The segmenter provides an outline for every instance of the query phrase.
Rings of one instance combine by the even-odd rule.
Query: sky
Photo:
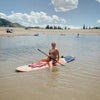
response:
[[[44,27],[49,24],[54,26],[54,25],[58,26],[58,25],[62,27],[69,27],[73,29],[75,29],[82,28],[84,24],[88,27],[96,27],[96,26],[100,27],[100,0],[0,0],[0,18],[3,18],[8,20],[14,23],[18,23],[27,27],[33,27],[37,26]]]

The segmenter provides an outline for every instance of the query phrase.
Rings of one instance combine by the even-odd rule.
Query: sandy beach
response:
[[[92,35],[100,35],[100,29],[85,29],[87,30],[79,29],[75,29],[65,30],[51,29],[32,29],[18,28],[11,28],[13,29],[13,33],[8,33],[6,32],[7,28],[8,27],[0,27],[0,36],[32,36],[36,33],[43,34],[76,34],[80,33],[78,34]]]

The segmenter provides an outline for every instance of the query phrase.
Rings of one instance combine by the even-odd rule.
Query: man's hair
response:
[[[56,43],[54,42],[52,42],[51,45],[55,45],[56,47]]]

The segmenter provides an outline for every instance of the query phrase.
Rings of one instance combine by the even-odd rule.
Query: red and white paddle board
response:
[[[39,63],[33,63],[33,65],[31,64],[27,65],[23,65],[16,68],[16,71],[25,72],[33,71],[45,69],[50,67],[46,64],[42,62],[41,63],[37,62]],[[64,58],[60,58],[59,61],[59,63],[63,64],[67,63],[66,62]],[[59,65],[58,63],[57,65]],[[40,66],[39,67],[39,65],[40,65]]]

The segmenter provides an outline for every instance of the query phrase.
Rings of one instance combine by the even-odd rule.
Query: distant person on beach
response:
[[[79,36],[79,32],[77,35],[77,39]]]
[[[56,43],[51,43],[52,48],[49,50],[49,53],[47,58],[46,59],[42,59],[41,62],[47,62],[48,66],[51,67],[49,62],[52,61],[52,66],[55,66],[56,64],[59,60],[59,52],[57,48],[56,47]]]

